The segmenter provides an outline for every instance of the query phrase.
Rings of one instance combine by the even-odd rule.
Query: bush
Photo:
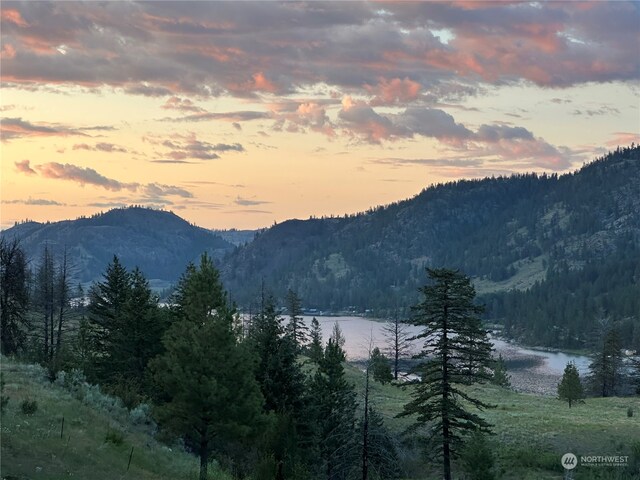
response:
[[[124,443],[124,437],[123,433],[115,429],[111,428],[107,432],[105,436],[105,443],[110,443],[114,445],[119,446]]]
[[[135,425],[147,425],[152,424],[151,411],[151,407],[147,404],[142,403],[130,411],[129,415],[131,422]]]
[[[34,414],[37,410],[38,409],[37,402],[36,400],[32,400],[26,399],[21,402],[20,406],[22,413],[26,415],[30,415]]]
[[[627,417],[629,417],[629,418],[633,417],[633,409],[632,407],[628,407],[627,412]]]
[[[467,478],[471,480],[492,480],[496,478],[494,471],[494,466],[495,460],[491,449],[484,435],[480,433],[474,433],[469,439],[465,445],[462,452],[461,459],[462,468],[465,473]]]

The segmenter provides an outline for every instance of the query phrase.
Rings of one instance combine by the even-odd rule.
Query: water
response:
[[[568,362],[574,362],[582,377],[588,372],[589,358],[585,356],[570,354],[562,352],[549,352],[525,347],[496,338],[491,338],[495,351],[495,355],[501,354],[505,360],[511,379],[512,386],[518,391],[532,393],[550,395],[556,395],[558,383]],[[331,335],[335,323],[338,322],[345,338],[344,348],[348,359],[357,361],[367,358],[370,348],[378,347],[384,352],[387,348],[386,341],[383,329],[384,322],[361,317],[339,316],[337,317],[317,317],[322,331],[323,339],[325,343]],[[407,324],[406,329],[410,335],[418,334],[422,328]],[[413,353],[417,353],[421,348],[421,342],[415,341],[412,345]],[[313,317],[305,316],[304,321],[309,326]]]

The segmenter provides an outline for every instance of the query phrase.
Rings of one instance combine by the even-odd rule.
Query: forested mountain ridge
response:
[[[2,232],[2,237],[18,239],[28,258],[36,262],[45,244],[49,245],[57,255],[66,247],[69,260],[73,267],[74,279],[83,283],[98,279],[115,254],[128,269],[137,266],[151,279],[157,279],[173,283],[179,278],[188,262],[195,260],[206,250],[215,258],[221,257],[234,246],[208,230],[193,225],[171,212],[137,207],[115,209],[89,217],[72,220],[45,223],[31,222],[20,223]]]
[[[432,186],[410,199],[348,217],[286,221],[258,234],[253,242],[235,250],[223,261],[223,278],[234,298],[241,306],[248,306],[258,294],[262,280],[280,296],[290,287],[297,291],[307,307],[336,310],[354,307],[358,310],[372,309],[381,315],[398,306],[415,304],[417,287],[424,282],[424,266],[458,268],[474,277],[479,293],[528,288],[545,279],[548,272],[578,271],[595,258],[603,265],[614,255],[632,252],[624,265],[632,270],[630,278],[637,283],[640,270],[637,266],[640,241],[640,148],[633,145],[629,148],[620,148],[570,174],[562,175],[519,174],[514,176],[460,181]]]

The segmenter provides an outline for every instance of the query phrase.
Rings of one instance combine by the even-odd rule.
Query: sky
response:
[[[613,148],[640,141],[640,2],[354,2],[67,2],[1,1],[0,104],[1,205],[0,222],[4,229],[21,220],[52,221],[74,218],[132,204],[166,209],[206,228],[260,228],[288,219],[348,214],[411,197],[434,183],[523,172],[570,172]]]

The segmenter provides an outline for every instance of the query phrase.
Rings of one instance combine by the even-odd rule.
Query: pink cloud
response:
[[[398,103],[405,104],[417,99],[420,96],[421,84],[406,77],[404,79],[396,78],[389,80],[381,78],[376,86],[365,85],[365,89],[375,96],[370,103],[372,106],[385,105],[392,105]]]
[[[25,159],[25,160],[14,162],[17,171],[28,175],[35,175],[36,171],[32,169],[30,165],[30,161]]]

